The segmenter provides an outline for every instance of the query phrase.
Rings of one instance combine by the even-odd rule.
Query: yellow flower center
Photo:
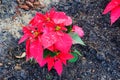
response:
[[[50,19],[51,18],[47,17],[47,21],[50,21]]]
[[[36,30],[33,34],[36,38],[39,34]]]
[[[56,29],[54,30],[60,30],[62,28],[60,26],[56,26]]]
[[[55,54],[58,55],[60,53],[58,52]]]

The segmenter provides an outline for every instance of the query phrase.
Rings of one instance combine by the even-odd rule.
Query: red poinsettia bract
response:
[[[57,50],[55,46],[53,44],[53,46],[49,48],[52,52],[53,52],[54,56],[47,55],[43,60],[43,65],[47,64],[48,65],[48,69],[49,71],[53,68],[56,70],[59,75],[61,75],[62,71],[62,66],[63,64],[66,65],[66,61],[72,59],[73,57],[72,53],[71,55],[69,50],[69,52],[64,52]]]
[[[54,68],[60,76],[62,72],[62,65],[67,63],[66,62],[66,61],[72,59],[74,57],[71,53],[70,50],[73,43],[73,39],[72,38],[67,32],[68,29],[72,23],[72,19],[63,12],[58,12],[53,9],[50,10],[50,11],[44,14],[40,13],[37,12],[33,19],[30,21],[28,25],[23,27],[23,32],[24,34],[19,41],[19,44],[25,41],[26,41],[26,56],[27,60],[31,58],[33,58],[39,63],[41,67],[45,65],[46,63],[48,66],[48,70],[50,71],[54,66]],[[77,26],[73,26],[73,29],[70,30],[76,33],[81,37],[84,35],[83,29]],[[47,53],[44,51],[49,50]]]
[[[23,31],[24,35],[22,37],[19,41],[19,44],[26,40],[26,50],[27,60],[31,58],[35,58],[38,63],[41,64],[41,63],[43,56],[43,50],[40,38],[41,38],[43,32],[41,31],[43,31],[42,28],[42,22],[40,27],[40,25],[36,27],[37,26],[29,26],[31,25],[23,27]]]
[[[110,4],[109,2],[105,9],[103,13],[104,14],[108,13],[109,11],[110,13],[111,17],[110,15],[111,20],[111,24],[113,24],[120,16],[120,0],[111,0]]]

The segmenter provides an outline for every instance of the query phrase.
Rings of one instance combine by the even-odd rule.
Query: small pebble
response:
[[[86,58],[84,57],[82,57],[82,60],[86,60]]]
[[[92,72],[93,73],[96,71],[93,69]]]
[[[8,62],[9,65],[12,65],[10,64],[12,63]]]
[[[0,66],[3,66],[3,63],[0,63]]]
[[[18,64],[13,68],[16,70],[21,70],[22,69],[20,65]]]

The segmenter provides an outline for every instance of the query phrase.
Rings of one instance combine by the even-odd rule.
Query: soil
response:
[[[46,5],[46,7],[42,9],[30,10],[26,11],[18,8],[16,0],[2,0],[2,2],[0,5],[0,80],[120,80],[120,20],[118,20],[115,24],[111,25],[110,24],[110,16],[109,14],[105,15],[101,15],[105,7],[110,0],[43,0]],[[43,13],[53,7],[55,7],[57,11],[62,11],[66,12],[67,15],[71,16],[73,20],[73,24],[76,24],[82,27],[85,32],[85,36],[82,38],[86,45],[86,46],[77,45],[73,45],[73,49],[74,48],[78,49],[81,52],[82,56],[79,56],[79,60],[77,62],[73,63],[69,63],[65,66],[64,67],[63,72],[61,76],[58,76],[55,70],[51,70],[49,73],[46,67],[41,68],[37,63],[31,62],[26,62],[25,58],[19,59],[18,60],[15,56],[20,54],[25,51],[25,43],[18,45],[18,41],[22,35],[21,26],[26,25],[29,21],[35,14],[37,12],[41,12]]]

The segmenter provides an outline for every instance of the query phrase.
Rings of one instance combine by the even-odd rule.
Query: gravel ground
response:
[[[120,20],[119,20],[114,24],[112,26],[110,25],[109,14],[105,15],[102,15],[102,12],[106,5],[110,0],[98,0],[100,1],[94,0],[44,0],[44,2],[42,2],[46,4],[46,7],[42,9],[33,10],[27,11],[22,10],[17,8],[17,5],[16,0],[2,0],[2,4],[0,4],[0,75],[0,80],[120,80],[120,25]],[[87,46],[74,45],[73,48],[75,48],[82,52],[83,57],[79,57],[79,60],[75,63],[68,63],[68,65],[64,67],[64,70],[61,76],[58,76],[55,70],[50,70],[52,71],[48,72],[46,67],[42,68],[40,68],[38,64],[25,61],[25,58],[21,59],[16,59],[15,56],[20,54],[25,51],[25,45],[24,43],[20,45],[17,44],[20,37],[21,37],[22,33],[21,31],[22,25],[26,25],[29,21],[35,14],[38,11],[43,13],[50,9],[51,7],[55,7],[57,10],[66,12],[68,15],[72,17],[74,25],[75,24],[77,24],[83,28],[85,32],[85,35],[83,39]]]

